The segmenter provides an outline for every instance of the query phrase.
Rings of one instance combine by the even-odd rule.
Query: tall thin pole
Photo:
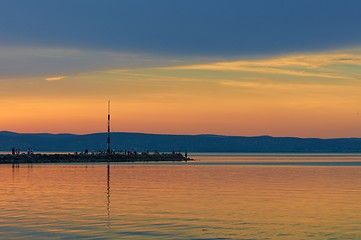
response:
[[[107,139],[107,154],[110,154],[111,153],[110,146],[110,100],[108,100],[108,124]]]

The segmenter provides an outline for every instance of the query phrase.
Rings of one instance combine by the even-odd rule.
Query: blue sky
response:
[[[360,45],[361,40],[361,2],[356,0],[271,0],[217,0],[183,0],[179,1],[159,0],[107,0],[103,1],[85,0],[39,0],[31,1],[20,0],[16,1],[0,1],[0,44],[6,45],[62,47],[144,53],[161,55],[214,56],[231,57],[276,54],[291,52],[322,50]]]

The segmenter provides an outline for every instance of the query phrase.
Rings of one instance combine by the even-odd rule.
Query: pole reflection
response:
[[[110,227],[110,198],[110,165],[108,162],[107,167],[107,223],[109,229]]]

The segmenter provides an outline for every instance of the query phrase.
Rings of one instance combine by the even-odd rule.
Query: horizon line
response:
[[[307,139],[320,139],[324,140],[341,139],[361,139],[361,137],[333,137],[329,138],[315,137],[309,137],[287,136],[283,136],[261,135],[250,135],[252,136],[244,135],[227,135],[210,133],[188,134],[165,133],[158,133],[136,132],[130,132],[114,131],[116,132],[111,132],[111,134],[117,133],[126,134],[134,134],[153,135],[186,136],[206,136],[227,137],[236,137],[253,138],[260,137],[281,138],[286,138]],[[37,135],[35,134],[60,135],[74,135],[81,136],[97,134],[107,134],[107,132],[101,132],[79,133],[72,133],[66,132],[60,133],[38,132],[19,132],[4,130],[0,130],[0,133],[17,134],[32,134]]]

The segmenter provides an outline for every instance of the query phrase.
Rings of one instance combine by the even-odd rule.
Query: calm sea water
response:
[[[299,155],[295,156],[275,155],[273,156],[195,156],[195,162],[181,163],[114,164],[52,164],[11,166],[13,165],[0,165],[0,239],[82,239],[274,239],[361,239],[361,156],[322,155],[312,156]]]

